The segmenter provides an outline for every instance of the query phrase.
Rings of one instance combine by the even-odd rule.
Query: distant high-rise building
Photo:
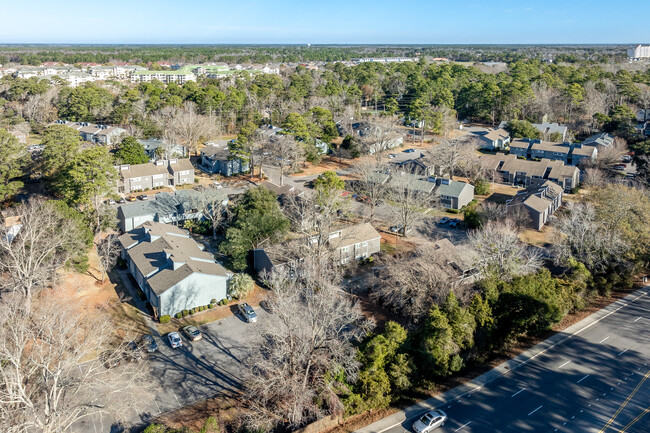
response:
[[[627,54],[630,59],[635,59],[650,58],[650,45],[637,45],[636,47],[630,48],[627,50]]]

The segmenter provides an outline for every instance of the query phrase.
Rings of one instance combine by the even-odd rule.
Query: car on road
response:
[[[439,221],[439,224],[443,225],[450,221],[450,218],[445,216],[446,217],[442,217]]]
[[[195,326],[186,326],[182,328],[183,332],[190,341],[196,341],[201,339],[202,335],[199,329]]]
[[[174,348],[178,348],[182,347],[182,341],[179,333],[177,332],[170,332],[168,335],[168,339],[171,347]]]
[[[148,200],[149,197],[145,194],[141,194],[143,195],[140,195],[139,194],[138,199],[145,201],[143,200]]]
[[[108,350],[101,353],[99,357],[100,361],[104,367],[108,369],[117,367],[121,364],[122,358],[118,352],[113,350]]]
[[[434,430],[439,427],[443,426],[447,419],[447,415],[441,410],[434,410],[426,413],[415,422],[412,427],[414,432],[419,433],[428,433]]]
[[[243,316],[247,323],[253,323],[257,321],[257,315],[251,306],[247,303],[243,303],[238,305],[238,309],[241,315]]]
[[[152,353],[157,351],[158,350],[158,346],[153,336],[149,334],[145,334],[140,337],[139,343],[142,348],[148,353]]]

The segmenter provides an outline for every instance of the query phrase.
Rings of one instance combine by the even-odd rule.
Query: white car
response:
[[[168,339],[172,348],[178,348],[182,347],[182,341],[179,333],[177,332],[170,332],[168,335]]]
[[[426,413],[414,423],[412,427],[414,432],[419,433],[428,433],[441,426],[443,426],[448,416],[441,410],[434,410]]]

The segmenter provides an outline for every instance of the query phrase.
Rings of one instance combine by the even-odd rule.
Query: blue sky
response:
[[[20,1],[2,0],[0,4],[0,43],[193,43],[216,44],[258,43],[281,44],[289,43],[336,44],[356,43],[369,44],[422,44],[585,43],[650,43],[650,0],[545,0],[480,0],[470,1],[448,0],[304,0],[300,1],[278,0],[259,1],[255,0],[128,0],[62,0],[24,0]]]

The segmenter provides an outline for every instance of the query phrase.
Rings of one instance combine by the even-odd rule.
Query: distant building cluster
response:
[[[627,54],[629,59],[635,61],[647,58],[650,58],[650,45],[638,45],[628,49]]]
[[[367,62],[384,63],[398,63],[418,61],[418,58],[400,57],[385,57],[383,58],[354,58],[350,60],[354,63],[363,63]]]

